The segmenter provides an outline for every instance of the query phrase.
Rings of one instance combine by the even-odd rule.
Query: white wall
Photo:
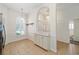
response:
[[[69,34],[68,30],[69,32],[68,27],[68,21],[67,17],[68,13],[67,12],[67,8],[65,11],[64,7],[60,6],[57,5],[57,40],[60,41],[64,42],[69,43]]]
[[[0,5],[0,10],[2,14],[3,12],[3,20],[5,25],[6,33],[6,44],[14,41],[20,40],[22,38],[26,37],[27,32],[24,36],[18,37],[16,35],[16,19],[19,15],[20,17],[20,13],[9,8],[8,8],[5,6],[1,4]],[[25,17],[26,17],[26,16],[25,15]],[[25,19],[26,21],[26,18]]]
[[[36,20],[37,8],[32,10],[31,10],[29,14],[31,14],[29,16],[28,23],[35,23],[32,25],[28,25],[28,38],[32,40],[34,40],[34,34],[36,31]]]
[[[55,51],[56,53],[57,51],[57,47],[56,43],[57,45],[56,37],[57,33],[56,35],[56,4],[54,3],[50,4],[49,5],[49,9],[50,13],[49,17],[50,21],[49,20],[50,24],[50,37],[51,35],[50,42],[50,46],[51,50]]]
[[[69,31],[69,25],[68,27],[69,22],[73,21],[78,18],[79,18],[79,4],[74,4],[72,3],[66,4],[62,3],[64,4],[57,4],[57,39],[60,41],[68,43],[70,42],[69,36],[70,38]]]

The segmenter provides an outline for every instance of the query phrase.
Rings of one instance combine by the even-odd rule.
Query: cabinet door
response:
[[[41,38],[39,34],[37,38],[38,40],[36,41],[38,41],[37,43],[40,47],[40,40]]]
[[[42,46],[43,42],[43,36],[40,36],[40,45],[42,48],[43,44]]]
[[[48,44],[49,46],[48,41],[48,37],[43,37],[43,48],[48,50]]]

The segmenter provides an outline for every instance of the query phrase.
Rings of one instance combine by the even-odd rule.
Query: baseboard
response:
[[[67,42],[57,40],[57,42],[60,42],[65,44],[69,44],[71,43]]]
[[[5,43],[5,45],[15,42],[27,39],[28,41],[28,38],[23,38],[25,39],[20,38],[22,39],[19,39],[11,41]]]
[[[43,48],[40,46],[36,44],[34,44],[45,51],[49,51],[48,50]]]
[[[43,48],[40,46],[36,44],[35,45],[47,52],[49,51],[54,53],[57,54],[57,50],[52,49],[48,50]]]
[[[51,49],[51,51],[54,51],[52,52],[57,53],[57,50]]]

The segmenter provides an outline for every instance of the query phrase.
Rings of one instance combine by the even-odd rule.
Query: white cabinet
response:
[[[36,24],[37,22],[36,27],[35,39],[34,37],[35,41],[34,40],[35,43],[36,44],[43,48],[47,50],[50,48],[48,48],[49,46],[49,41],[50,41],[48,33],[49,34],[50,33],[49,22],[48,24],[49,18],[49,8],[47,7],[43,7],[39,9],[37,16],[38,17],[37,20]]]
[[[50,40],[49,36],[43,35],[42,33],[42,35],[35,33],[35,38],[33,39],[35,39],[34,43],[39,46],[47,50],[48,50],[50,45],[49,44]]]
[[[56,44],[56,4],[48,4],[50,5],[45,5],[39,8],[36,19],[36,25],[35,38],[33,39],[37,39],[35,41],[35,45],[36,44],[45,49],[54,51],[55,53],[57,51]]]

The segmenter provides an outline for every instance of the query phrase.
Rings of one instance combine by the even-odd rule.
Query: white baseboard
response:
[[[57,53],[57,50],[51,49],[52,52],[53,50],[53,52]]]

